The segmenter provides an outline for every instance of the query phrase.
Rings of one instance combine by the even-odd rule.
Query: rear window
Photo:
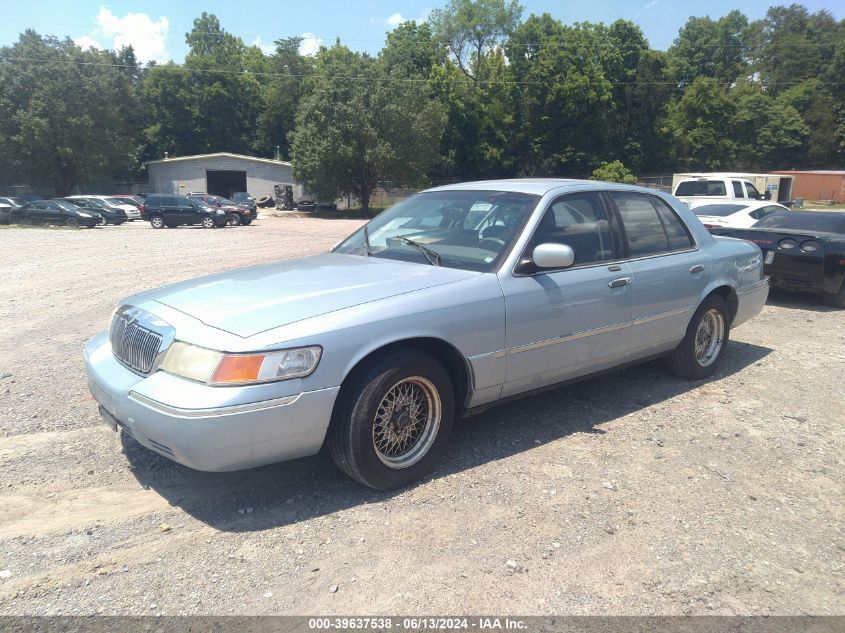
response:
[[[725,217],[737,212],[747,207],[749,205],[729,204],[722,205],[705,205],[694,208],[693,213],[698,216]]]
[[[754,224],[754,228],[765,228],[807,230],[822,232],[845,234],[845,214],[820,212],[781,212],[771,214]]]
[[[675,192],[675,196],[725,196],[727,191],[723,180],[695,180],[693,181],[686,181],[679,184]]]
[[[155,197],[149,196],[146,200],[146,207],[155,207],[174,206],[176,205],[176,201],[175,197],[169,196],[165,196]]]

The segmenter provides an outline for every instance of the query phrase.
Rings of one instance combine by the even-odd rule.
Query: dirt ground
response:
[[[191,471],[118,436],[102,423],[84,383],[82,343],[105,326],[119,299],[135,291],[208,272],[326,250],[359,225],[358,221],[267,218],[247,228],[154,230],[141,223],[91,230],[1,228],[0,238],[0,614],[640,614],[845,614],[845,513],[843,509],[845,394],[845,315],[805,296],[774,295],[760,317],[735,331],[724,366],[713,380],[692,384],[672,378],[654,362],[493,409],[459,423],[440,469],[414,487],[388,495],[367,490],[341,475],[325,455],[238,473],[210,474]]]

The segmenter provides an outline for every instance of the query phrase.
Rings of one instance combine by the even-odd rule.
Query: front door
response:
[[[529,255],[538,244],[557,243],[569,245],[575,253],[575,264],[570,268],[537,272],[529,275],[520,275],[507,271],[501,275],[506,307],[507,331],[507,377],[502,397],[542,387],[625,362],[628,345],[628,336],[633,306],[630,269],[622,259],[619,233],[599,194],[593,191],[563,196],[553,201],[545,213],[530,242],[525,255]]]

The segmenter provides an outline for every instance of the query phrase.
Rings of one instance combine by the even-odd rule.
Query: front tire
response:
[[[240,226],[242,222],[240,217],[237,213],[232,213],[227,216],[227,226]]]
[[[68,218],[66,221],[66,225],[70,228],[78,228],[79,226],[79,221],[75,218]]]
[[[729,341],[730,325],[729,311],[724,300],[719,295],[710,295],[700,305],[694,314],[688,326],[685,337],[672,353],[665,358],[665,364],[671,373],[684,378],[697,380],[711,376],[717,370],[723,359],[725,349]]]
[[[243,219],[242,218],[241,223],[243,226],[249,226],[252,222],[254,220],[250,219]]]
[[[203,228],[210,229],[217,227],[214,220],[211,216],[206,216],[201,219],[201,224]]]
[[[163,229],[165,226],[164,218],[160,215],[153,215],[150,219],[150,223],[153,229]]]
[[[327,440],[328,448],[337,466],[352,478],[374,489],[389,490],[404,486],[418,479],[432,469],[445,450],[454,419],[454,390],[449,375],[439,362],[427,354],[412,350],[403,350],[378,357],[353,374],[343,387],[336,405]]]

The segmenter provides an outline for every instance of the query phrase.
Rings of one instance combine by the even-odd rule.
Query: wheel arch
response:
[[[710,296],[715,295],[720,296],[725,302],[729,311],[729,324],[732,323],[738,312],[739,304],[738,294],[733,286],[725,282],[716,282],[703,296],[699,305]]]
[[[464,410],[471,394],[473,382],[473,376],[471,366],[468,360],[455,346],[441,338],[430,336],[416,336],[382,344],[367,352],[354,362],[345,375],[341,384],[341,392],[358,370],[378,356],[404,349],[416,350],[430,355],[440,362],[449,375],[455,392],[456,415],[460,415]],[[339,396],[334,406],[341,400]]]

